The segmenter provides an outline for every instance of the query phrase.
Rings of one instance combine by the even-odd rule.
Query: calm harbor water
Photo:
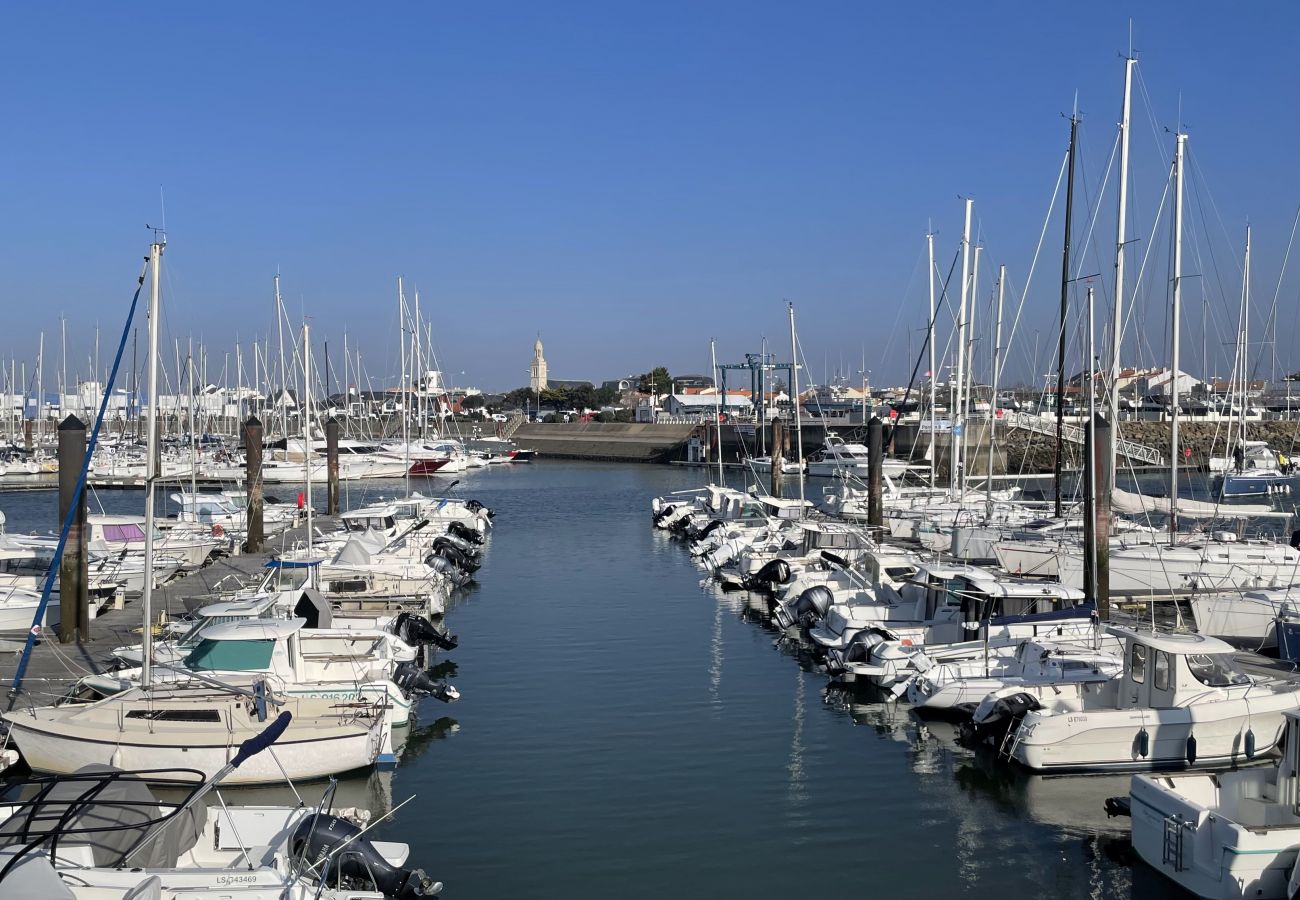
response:
[[[787,897],[811,890],[824,897],[1004,896],[1070,898],[1183,896],[1152,871],[1123,859],[1128,820],[1106,821],[1101,801],[1126,790],[1127,777],[1040,778],[1015,771],[955,745],[950,726],[919,723],[904,707],[831,691],[798,648],[779,641],[744,594],[721,594],[705,584],[682,546],[650,526],[650,497],[698,485],[704,474],[683,468],[544,462],[469,474],[455,492],[479,498],[499,513],[479,586],[459,599],[447,615],[462,644],[451,656],[464,700],[451,707],[426,700],[401,765],[393,772],[345,780],[342,804],[410,803],[377,827],[377,836],[408,841],[414,862],[445,883],[452,898]],[[49,528],[53,495],[0,495],[12,531]],[[108,511],[137,507],[140,494],[101,493]],[[401,484],[367,486],[364,497],[391,496]]]

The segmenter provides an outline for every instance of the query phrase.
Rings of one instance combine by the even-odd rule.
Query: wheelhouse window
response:
[[[1131,651],[1130,670],[1133,682],[1140,684],[1145,682],[1145,673],[1147,649],[1144,645],[1138,644],[1134,644]]]
[[[1247,684],[1251,682],[1250,676],[1240,668],[1231,654],[1194,654],[1187,657],[1188,667],[1194,677],[1203,684],[1212,687],[1222,687],[1234,685]]]
[[[1156,650],[1154,656],[1154,668],[1153,685],[1156,690],[1165,691],[1169,690],[1171,683],[1172,660],[1168,652]]]
[[[103,536],[106,541],[139,542],[144,540],[144,532],[138,524],[103,524]]]

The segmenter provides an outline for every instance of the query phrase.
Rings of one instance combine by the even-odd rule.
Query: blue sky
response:
[[[974,4],[563,2],[447,4],[183,4],[127,11],[104,4],[9,4],[0,15],[0,108],[7,126],[0,150],[0,301],[7,314],[0,355],[33,365],[40,331],[52,342],[66,313],[72,371],[85,371],[96,324],[116,332],[165,195],[169,337],[205,343],[212,377],[224,352],[272,329],[271,282],[278,267],[292,319],[312,316],[314,336],[339,353],[345,329],[374,380],[397,371],[395,279],[420,288],[443,366],[459,382],[506,389],[525,382],[534,333],[542,332],[553,377],[603,379],[663,365],[678,372],[707,370],[710,336],[725,360],[787,338],[784,298],[795,301],[804,356],[819,381],[827,369],[872,370],[878,382],[905,382],[925,321],[924,234],[932,219],[945,272],[960,238],[961,196],[972,196],[986,248],[979,294],[986,307],[995,265],[1006,263],[1017,293],[1023,286],[1066,145],[1065,113],[1078,93],[1083,119],[1080,179],[1095,196],[1113,141],[1131,14],[1144,89],[1135,100],[1133,152],[1134,254],[1153,246],[1132,362],[1155,362],[1161,355],[1168,236],[1147,234],[1163,187],[1180,106],[1196,168],[1199,265],[1212,310],[1203,336],[1200,288],[1190,289],[1186,341],[1211,368],[1234,327],[1239,259],[1246,220],[1254,225],[1256,329],[1266,318],[1299,196],[1295,102],[1300,7],[1282,2],[1225,7],[1210,3]],[[1061,209],[1057,208],[1007,365],[1012,381],[1043,371],[1059,290]],[[1291,365],[1300,277],[1287,275],[1278,316],[1280,366]],[[1092,271],[1110,278],[1114,219],[1113,183],[1097,217]],[[1088,206],[1081,183],[1076,235],[1087,234]]]

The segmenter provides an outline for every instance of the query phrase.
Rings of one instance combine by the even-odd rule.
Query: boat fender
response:
[[[1150,739],[1149,732],[1143,727],[1136,736],[1136,749],[1139,757],[1144,759],[1149,755],[1150,749]]]
[[[1189,765],[1195,765],[1197,754],[1197,743],[1194,735],[1188,735],[1186,746],[1186,758]]]
[[[432,881],[422,870],[396,867],[389,863],[370,841],[361,835],[362,829],[339,817],[318,813],[303,818],[295,828],[290,840],[290,853],[309,869],[318,865],[332,883],[336,878],[352,890],[375,889],[396,900],[405,900],[438,894],[442,888],[441,883]]]
[[[1253,760],[1256,754],[1256,738],[1253,729],[1248,728],[1244,738],[1244,747],[1247,760]]]

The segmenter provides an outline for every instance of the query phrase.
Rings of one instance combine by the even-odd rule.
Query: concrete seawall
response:
[[[696,426],[688,424],[662,425],[631,423],[558,423],[554,424],[527,424],[520,426],[512,438],[519,448],[534,449],[546,457],[635,462],[662,462],[678,457],[680,446],[687,441]]]

